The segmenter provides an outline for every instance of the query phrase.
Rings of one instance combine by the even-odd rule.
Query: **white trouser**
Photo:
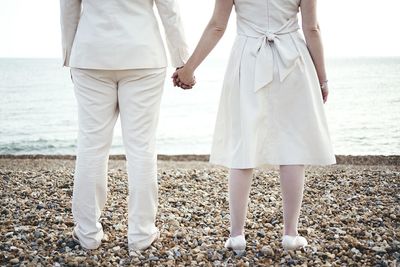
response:
[[[109,153],[113,135],[113,130],[119,113],[120,115],[123,141],[126,153],[129,189],[128,206],[128,244],[134,245],[148,242],[158,231],[155,225],[155,219],[158,203],[157,162],[155,147],[155,134],[158,121],[160,104],[166,72],[166,68],[154,69],[116,70],[99,70],[71,68],[71,76],[73,80],[78,107],[78,120],[79,128],[72,205],[73,215],[76,225],[74,230],[82,245],[87,248],[97,248],[100,244],[104,234],[99,220],[101,212],[106,202],[107,192],[107,172]]]

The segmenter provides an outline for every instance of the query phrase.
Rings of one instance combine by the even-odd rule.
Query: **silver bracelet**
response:
[[[320,82],[320,87],[321,89],[325,89],[326,88],[328,84],[328,80],[324,80],[321,84]]]

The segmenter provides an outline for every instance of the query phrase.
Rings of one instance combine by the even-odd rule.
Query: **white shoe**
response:
[[[294,250],[305,247],[308,243],[306,239],[303,237],[298,235],[296,236],[284,235],[282,239],[282,245],[285,250]]]
[[[246,241],[244,235],[238,235],[240,236],[233,237],[229,237],[225,244],[225,248],[231,248],[236,254],[240,256],[243,254],[244,254],[246,246]]]

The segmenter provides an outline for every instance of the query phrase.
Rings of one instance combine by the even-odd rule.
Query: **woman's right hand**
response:
[[[196,69],[203,61],[211,51],[212,51],[223,35],[227,26],[230,15],[234,4],[234,0],[216,0],[213,14],[195,50],[186,63],[184,67],[179,69],[173,74],[172,79],[173,77],[174,86],[178,86],[184,89],[191,89],[195,83],[195,79],[193,73]]]

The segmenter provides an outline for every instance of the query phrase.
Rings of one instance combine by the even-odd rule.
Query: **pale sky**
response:
[[[399,32],[400,0],[383,0],[379,1],[365,0],[319,0],[319,19],[322,31],[326,54],[329,57],[364,56],[400,56],[400,37]],[[59,0],[0,0],[0,57],[36,57],[57,58],[61,57],[59,14]],[[180,5],[190,48],[193,49],[210,17],[214,6],[214,0],[178,0]],[[213,53],[214,57],[227,58],[235,33],[234,12],[231,17],[230,26],[224,38]]]

